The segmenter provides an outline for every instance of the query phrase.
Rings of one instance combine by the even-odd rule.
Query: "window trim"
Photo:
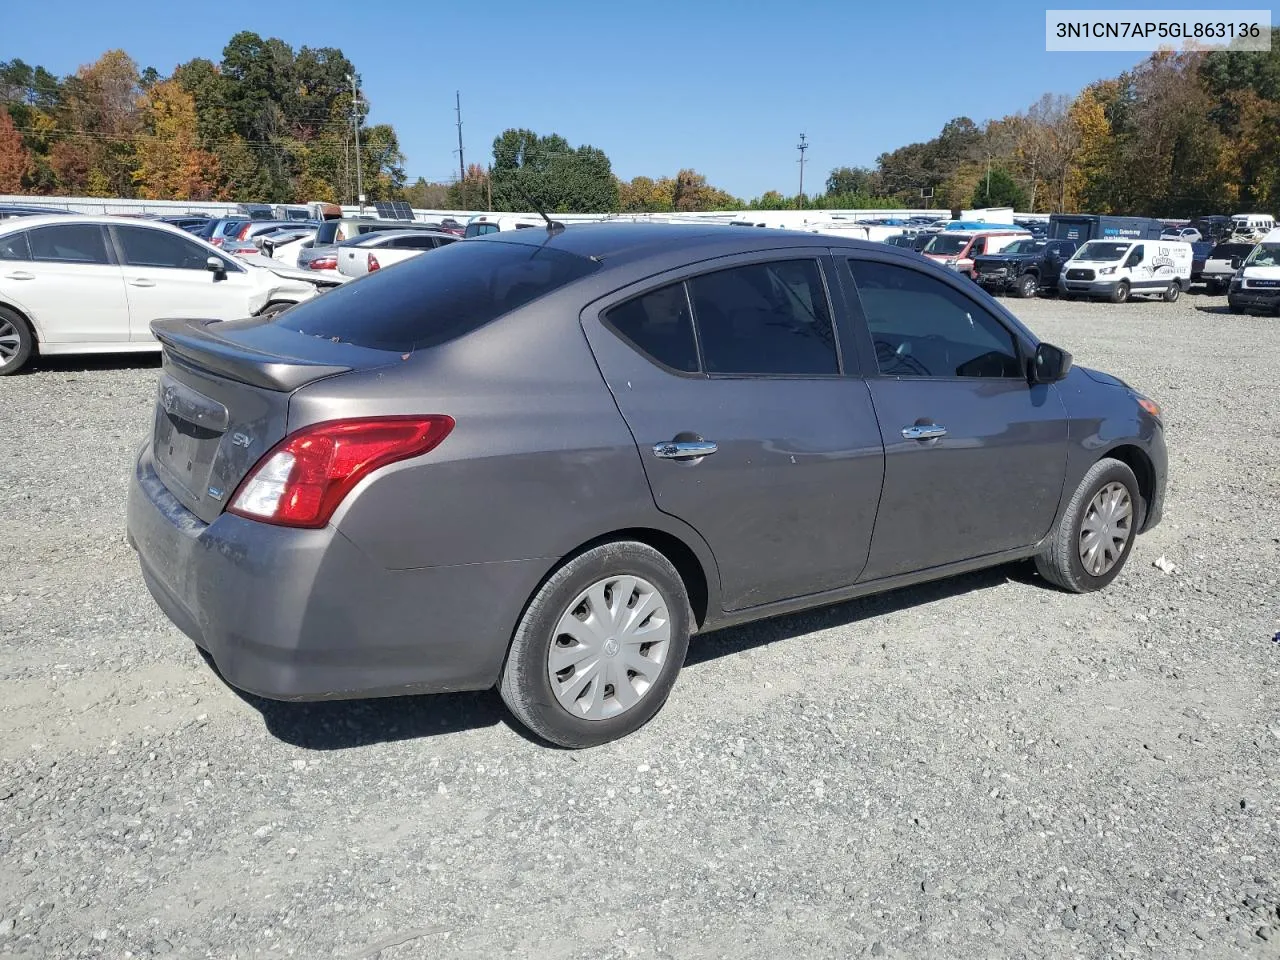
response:
[[[1036,343],[1028,339],[1019,328],[1008,322],[999,309],[994,310],[977,300],[952,276],[940,276],[932,270],[920,269],[919,265],[894,258],[869,255],[859,250],[846,249],[839,251],[843,266],[842,278],[849,283],[848,301],[850,312],[854,314],[863,349],[867,351],[871,361],[865,364],[865,379],[917,382],[981,383],[986,382],[1019,382],[1031,387],[1025,373],[1017,377],[899,376],[881,373],[875,354],[874,342],[856,279],[850,265],[850,261],[868,262],[905,269],[930,278],[950,288],[958,295],[990,315],[1011,337],[1019,367],[1024,370],[1030,358],[1034,356]]]
[[[788,380],[843,379],[860,377],[861,353],[847,334],[846,298],[832,258],[833,248],[823,245],[807,245],[770,248],[717,256],[681,265],[627,284],[597,298],[584,306],[580,314],[580,322],[592,317],[609,333],[663,372],[688,379],[717,380],[768,379]],[[826,296],[836,354],[838,372],[829,374],[807,374],[753,373],[735,374],[706,372],[696,315],[686,281],[714,272],[784,260],[811,260],[816,262]],[[677,282],[684,284],[686,297],[689,302],[700,369],[696,372],[675,370],[656,360],[606,322],[605,314],[615,307]]]
[[[82,223],[47,223],[27,230],[28,248],[31,253],[31,263],[46,263],[69,264],[83,267],[92,266],[122,266],[117,256],[112,240],[105,224],[93,222]],[[72,226],[87,227],[96,227],[99,231],[107,258],[107,263],[92,261],[59,259],[53,258],[35,258],[34,253],[34,248],[31,243],[31,235],[39,231],[63,228]]]

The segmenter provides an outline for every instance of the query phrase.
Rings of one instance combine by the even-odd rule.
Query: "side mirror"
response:
[[[1029,362],[1028,380],[1031,384],[1059,382],[1066,377],[1072,366],[1072,355],[1062,349],[1042,341],[1037,347],[1034,356]]]
[[[1241,257],[1233,257],[1230,262],[1233,270],[1239,269],[1241,265]]]
[[[209,256],[205,262],[205,268],[216,276],[225,274],[225,266],[222,260],[215,256]]]

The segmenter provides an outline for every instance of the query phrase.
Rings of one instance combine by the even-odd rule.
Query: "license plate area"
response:
[[[167,486],[177,485],[192,501],[200,501],[204,496],[212,466],[228,423],[228,412],[224,406],[166,375],[161,380],[156,411],[153,446],[158,473]]]

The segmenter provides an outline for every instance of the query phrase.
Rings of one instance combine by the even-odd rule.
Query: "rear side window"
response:
[[[385,244],[388,248],[397,249],[413,249],[420,250],[433,249],[437,245],[434,237],[425,235],[416,237],[412,236],[401,237],[392,239]]]
[[[699,364],[691,314],[684,284],[679,282],[652,291],[609,310],[603,317],[605,324],[640,352],[659,364],[680,372],[697,373]]]
[[[394,270],[383,271],[335,289],[278,315],[277,325],[302,333],[380,350],[405,352],[446,343],[557,289],[597,271],[600,265],[586,258],[535,245],[491,242],[480,244],[451,244],[432,257],[413,257]]]
[[[102,228],[97,223],[47,226],[35,229],[28,234],[33,259],[37,261],[51,261],[106,265],[110,263],[105,245]]]
[[[821,273],[817,261],[797,259],[750,265],[698,276],[689,281],[689,294],[693,304],[706,373],[713,374],[800,375],[831,375],[839,372],[834,333]]]
[[[317,228],[317,233],[314,241],[316,245],[328,245],[334,243],[339,225],[338,221],[331,220],[323,223]]]
[[[31,255],[25,231],[8,235],[0,238],[0,260],[31,260]]]

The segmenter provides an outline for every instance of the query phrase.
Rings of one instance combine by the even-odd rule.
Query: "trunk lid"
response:
[[[264,318],[228,322],[178,319],[153,322],[152,331],[163,346],[163,367],[158,387],[152,435],[154,467],[163,485],[203,522],[212,522],[225,508],[240,482],[261,456],[287,434],[289,401],[294,391],[317,380],[389,363],[388,353],[317,338],[281,328]]]

